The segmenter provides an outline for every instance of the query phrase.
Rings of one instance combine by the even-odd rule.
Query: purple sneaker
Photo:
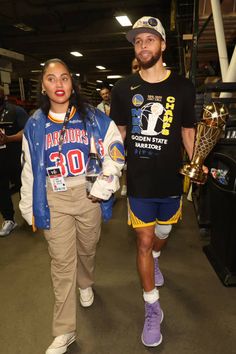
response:
[[[159,301],[157,301],[152,304],[145,302],[145,320],[142,334],[141,338],[142,342],[145,346],[152,347],[158,346],[162,341],[162,336],[160,330],[160,323],[162,322],[163,318],[164,317],[163,312],[160,307]]]
[[[154,268],[155,282],[155,286],[162,286],[164,283],[164,279],[162,274],[159,268],[158,259],[158,257],[154,258]]]

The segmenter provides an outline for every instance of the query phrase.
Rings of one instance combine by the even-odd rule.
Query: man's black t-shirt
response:
[[[23,129],[28,119],[28,115],[26,111],[22,107],[6,102],[3,109],[0,113],[0,122],[7,122],[10,124],[5,126],[0,124],[0,128],[4,128],[5,134],[10,136],[16,134]],[[20,159],[21,149],[22,142],[12,142],[7,144],[5,148],[0,149],[0,161],[6,161],[10,163],[14,163],[14,160]],[[13,161],[7,161],[11,159]]]
[[[111,117],[117,125],[126,126],[127,128],[126,136],[127,150],[127,177],[128,195],[135,197],[150,198],[158,198],[179,195],[182,193],[182,177],[179,172],[182,162],[182,140],[181,131],[182,127],[191,128],[195,125],[195,114],[194,110],[195,90],[190,80],[171,72],[169,76],[163,81],[156,83],[149,83],[143,80],[139,74],[131,75],[117,82],[112,91],[111,113]]]

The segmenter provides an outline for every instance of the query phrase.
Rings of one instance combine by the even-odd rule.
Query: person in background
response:
[[[131,66],[131,70],[132,74],[134,74],[138,72],[139,72],[140,68],[139,62],[138,62],[137,58],[134,58],[132,61]]]
[[[24,130],[23,141],[23,164],[20,209],[25,220],[35,228],[43,229],[51,258],[51,274],[55,298],[52,331],[55,338],[45,354],[57,354],[65,353],[68,347],[76,338],[76,289],[78,284],[80,295],[80,304],[84,307],[91,306],[94,300],[93,290],[96,246],[100,236],[102,202],[109,200],[111,196],[119,187],[119,178],[124,161],[124,150],[121,136],[118,129],[113,121],[99,110],[83,102],[82,98],[66,64],[59,59],[51,59],[45,63],[42,74],[41,89],[41,101],[40,108],[29,119]],[[85,170],[92,144],[102,162],[102,171],[94,183],[89,195],[86,192]]]
[[[160,305],[158,288],[164,284],[164,279],[158,264],[158,259],[161,249],[165,246],[173,224],[177,223],[181,215],[182,204],[181,199],[183,179],[179,172],[182,162],[182,143],[185,148],[190,159],[192,157],[195,133],[195,114],[194,110],[195,92],[193,85],[189,80],[174,73],[163,65],[162,55],[166,48],[166,38],[165,31],[159,19],[154,17],[144,16],[137,21],[126,35],[127,40],[133,44],[137,60],[140,66],[139,72],[118,81],[112,91],[111,117],[118,126],[127,146],[127,188],[129,216],[129,222],[134,228],[137,238],[137,266],[141,281],[145,306],[145,319],[141,339],[145,346],[152,347],[159,345],[162,341],[160,326],[163,318],[163,311]]]
[[[99,92],[102,99],[102,103],[101,101],[96,107],[108,116],[110,115],[110,107],[111,101],[110,103],[111,97],[111,92],[109,88],[105,86],[103,87],[101,87],[100,92]]]
[[[11,196],[12,192],[11,186],[13,185],[14,191],[19,191],[21,184],[21,146],[23,131],[23,129],[28,118],[27,112],[21,107],[7,102],[4,92],[4,88],[0,85],[0,162],[1,166],[0,181],[0,211],[4,220],[0,232],[0,237],[8,236],[17,225],[14,219],[14,208]]]

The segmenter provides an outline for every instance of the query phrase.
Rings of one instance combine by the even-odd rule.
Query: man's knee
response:
[[[145,250],[149,250],[152,249],[154,243],[154,239],[153,230],[152,231],[148,229],[142,228],[138,228],[136,229],[137,241],[138,249],[141,250],[141,249]]]
[[[160,239],[164,239],[168,238],[169,235],[171,231],[172,227],[172,225],[170,224],[165,225],[163,224],[157,224],[155,227],[155,235]]]

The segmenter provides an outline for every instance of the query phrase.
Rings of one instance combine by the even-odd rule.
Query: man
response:
[[[166,243],[173,224],[177,223],[181,215],[182,176],[178,173],[182,163],[182,142],[190,159],[192,155],[195,132],[194,126],[195,122],[194,105],[195,94],[193,85],[188,79],[180,77],[163,66],[162,54],[166,47],[166,38],[164,29],[159,19],[146,16],[139,19],[127,34],[127,38],[134,46],[135,54],[140,66],[140,71],[117,82],[112,91],[111,118],[116,122],[127,145],[127,180],[130,223],[135,230],[137,238],[137,265],[143,289],[143,296],[145,303],[145,320],[142,335],[143,344],[150,347],[159,345],[162,341],[162,336],[160,330],[160,324],[163,318],[163,312],[160,306],[158,287],[165,282],[158,266],[158,258],[160,251]]]
[[[28,114],[21,107],[8,103],[5,98],[4,92],[4,88],[0,86],[0,162],[1,166],[0,181],[0,211],[3,217],[4,221],[0,230],[0,237],[6,236],[18,225],[14,220],[14,210],[11,195],[10,183],[14,185],[14,190],[19,190],[21,185],[21,145],[23,130],[25,124],[28,118]]]
[[[107,87],[102,87],[100,90],[100,95],[102,99],[102,102],[97,105],[97,108],[103,112],[108,116],[110,115],[110,105],[111,93],[109,88]]]

